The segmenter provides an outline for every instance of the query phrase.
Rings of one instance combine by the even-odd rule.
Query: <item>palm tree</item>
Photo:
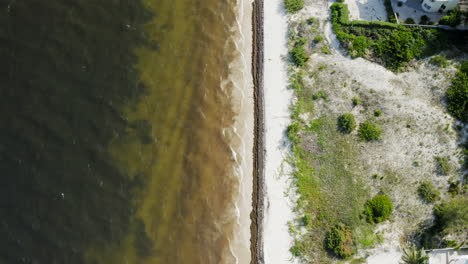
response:
[[[415,245],[413,245],[406,249],[403,249],[402,263],[400,264],[427,264],[428,262],[429,256],[424,254],[422,249],[418,250]]]

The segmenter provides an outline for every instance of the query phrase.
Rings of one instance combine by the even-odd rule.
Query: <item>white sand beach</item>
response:
[[[287,46],[287,20],[281,0],[265,0],[264,20],[265,54],[264,82],[265,104],[265,143],[266,147],[265,164],[265,180],[266,192],[264,228],[264,247],[265,263],[292,263],[292,256],[288,249],[293,245],[288,230],[287,222],[294,219],[292,210],[293,205],[285,195],[290,185],[288,175],[280,176],[289,172],[291,167],[283,161],[289,152],[289,147],[287,142],[286,131],[290,121],[289,116],[289,107],[292,101],[292,92],[287,89],[287,67],[285,59],[288,53]]]

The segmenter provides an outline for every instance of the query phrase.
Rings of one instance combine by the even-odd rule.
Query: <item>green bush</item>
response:
[[[415,22],[413,18],[407,18],[404,22],[407,24],[415,24]]]
[[[326,101],[328,101],[328,96],[325,91],[321,90],[316,93],[312,95],[312,99],[314,100],[323,99]]]
[[[290,251],[292,255],[297,257],[302,255],[303,250],[304,252],[304,247],[302,243],[296,242],[290,249]]]
[[[367,202],[365,206],[364,216],[365,214],[367,220],[372,223],[378,223],[387,220],[393,211],[393,205],[391,199],[387,196],[382,194],[378,194],[372,199],[367,201]]]
[[[461,63],[460,71],[463,73],[467,74],[468,76],[468,61],[465,61]]]
[[[442,17],[439,21],[439,24],[444,25],[448,25],[454,27],[455,27],[461,23],[462,21],[462,14],[459,9],[456,9],[449,11],[447,16]]]
[[[284,0],[284,4],[286,9],[289,13],[295,13],[302,9],[304,6],[304,0]]]
[[[340,3],[344,3],[344,0],[336,0],[336,2]]]
[[[350,48],[350,53],[351,57],[355,58],[358,57],[362,57],[364,56],[369,45],[366,37],[364,36],[358,36],[353,39],[352,44]]]
[[[345,258],[349,257],[353,255],[353,251],[352,249],[353,245],[352,234],[351,230],[344,225],[340,224],[332,228],[328,233],[325,240],[325,247],[329,250],[335,255],[341,258]]]
[[[311,17],[307,19],[307,23],[310,25],[316,23],[317,20],[315,19],[317,18]]]
[[[414,245],[410,247],[403,249],[403,253],[402,258],[403,263],[401,264],[427,264],[428,262],[429,257],[428,255],[424,255],[423,250],[417,249]]]
[[[367,141],[379,140],[383,131],[375,124],[369,121],[363,122],[365,123],[360,124],[358,131],[358,135],[360,139]]]
[[[292,61],[296,66],[300,67],[304,66],[307,61],[309,60],[309,56],[307,55],[303,45],[298,44],[296,45],[295,46],[291,51],[290,53],[292,60]]]
[[[359,98],[357,97],[353,97],[352,100],[352,104],[353,106],[357,106],[361,104],[361,102]]]
[[[295,144],[299,143],[300,139],[299,134],[298,134],[301,129],[301,127],[299,123],[295,122],[288,126],[287,131],[288,138]]]
[[[382,115],[382,111],[380,110],[375,110],[374,113],[375,118],[376,117],[380,117]]]
[[[448,62],[446,58],[442,56],[433,56],[429,61],[430,64],[440,67],[446,67],[448,66]]]
[[[349,134],[350,133],[356,128],[356,124],[355,119],[353,115],[349,113],[345,113],[338,117],[338,128],[341,132]]]
[[[436,223],[437,228],[442,232],[448,234],[462,234],[468,230],[468,196],[457,196],[457,198],[450,201],[441,203],[442,204],[434,206],[434,212]]]
[[[311,215],[307,214],[308,215],[304,215],[301,220],[303,225],[306,226],[307,226],[312,222],[312,218]]]
[[[439,174],[443,175],[447,175],[449,174],[451,170],[451,166],[449,161],[449,157],[444,157],[436,156],[434,158],[437,164],[437,170]]]
[[[464,122],[468,122],[468,74],[460,71],[456,76],[452,82],[452,86],[448,89],[446,93],[447,101],[447,107],[449,112],[455,117],[459,119]]]
[[[424,201],[429,203],[434,202],[438,200],[440,200],[440,193],[434,186],[431,182],[423,182],[418,188],[417,190],[418,194]]]
[[[319,43],[323,41],[324,39],[322,36],[318,35],[314,37],[314,41],[315,43]]]

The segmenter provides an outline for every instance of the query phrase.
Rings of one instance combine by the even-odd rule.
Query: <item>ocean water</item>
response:
[[[229,65],[236,57],[235,30],[237,1],[231,0],[0,0],[0,7],[0,195],[0,263],[68,264],[73,263],[232,263],[234,258],[228,251],[235,220],[232,216],[233,194],[240,184],[232,171],[235,162],[227,129],[233,126],[236,114],[232,109],[233,83],[226,81],[230,73]]]

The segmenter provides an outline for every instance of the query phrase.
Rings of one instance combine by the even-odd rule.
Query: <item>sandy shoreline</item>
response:
[[[232,96],[234,109],[236,113],[234,124],[230,129],[231,135],[231,149],[235,163],[233,169],[234,176],[238,179],[238,185],[233,197],[234,207],[234,213],[235,220],[233,232],[229,244],[229,249],[230,257],[226,256],[225,263],[249,263],[251,258],[250,237],[250,229],[251,221],[250,216],[252,209],[253,153],[252,154],[253,142],[253,127],[254,117],[253,110],[254,104],[251,68],[252,38],[251,40],[252,30],[251,20],[252,10],[252,0],[237,0],[237,17],[234,29],[236,31],[235,44],[237,52],[237,58],[230,66],[230,81],[234,87]]]

